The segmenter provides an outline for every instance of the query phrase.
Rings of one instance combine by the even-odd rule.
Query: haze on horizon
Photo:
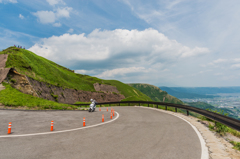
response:
[[[24,0],[0,0],[0,50],[4,49],[15,44],[23,46],[37,54],[82,74],[86,74],[106,79],[115,79],[127,83],[146,83],[158,86],[207,87],[232,86],[240,86],[240,47],[239,43],[240,39],[240,1],[230,0],[214,0],[210,1],[204,0],[199,1],[183,0],[152,0],[148,1],[140,0],[95,1],[91,0],[86,1],[70,0],[38,0],[34,1]]]

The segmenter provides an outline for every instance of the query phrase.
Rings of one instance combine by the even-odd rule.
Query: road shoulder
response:
[[[186,120],[196,127],[205,141],[206,145],[208,149],[209,157],[211,159],[233,159],[240,158],[240,152],[232,148],[233,147],[232,144],[231,144],[222,137],[217,135],[213,132],[209,130],[210,129],[200,122],[200,119],[190,116],[186,116],[185,114],[168,111],[167,111],[160,109],[156,109],[159,111],[177,116]],[[145,107],[143,108],[147,108],[149,107]],[[156,108],[152,108],[150,109],[154,109]]]

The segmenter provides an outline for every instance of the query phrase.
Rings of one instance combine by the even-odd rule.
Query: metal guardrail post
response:
[[[157,107],[158,109],[158,104]]]
[[[140,107],[140,102],[139,105]]]
[[[177,112],[177,108],[175,106],[175,112]]]
[[[120,107],[120,102],[119,105]]]
[[[165,106],[165,110],[167,110],[167,106]]]
[[[130,106],[130,103],[128,103],[128,106]]]
[[[100,106],[101,108],[101,103]]]
[[[149,104],[148,102],[148,106],[149,108]]]
[[[189,116],[189,111],[187,109],[187,116]]]

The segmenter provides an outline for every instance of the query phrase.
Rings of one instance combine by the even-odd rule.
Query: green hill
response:
[[[130,86],[119,81],[113,80],[105,80],[94,77],[89,76],[76,73],[69,69],[59,65],[49,60],[37,55],[30,51],[24,49],[20,49],[15,47],[10,47],[0,52],[0,54],[8,54],[8,58],[6,64],[6,68],[14,68],[18,72],[23,75],[25,75],[33,79],[38,81],[47,83],[64,89],[68,88],[78,90],[96,92],[93,85],[95,83],[110,85],[114,86],[118,89],[119,93],[125,95],[125,99],[122,100],[133,100],[152,101],[149,97],[138,90]]]
[[[162,102],[164,97],[165,97],[165,102],[170,103],[183,104],[183,102],[177,98],[168,94],[166,91],[163,91],[157,87],[149,84],[128,84],[131,86],[137,89],[151,98],[153,101]]]

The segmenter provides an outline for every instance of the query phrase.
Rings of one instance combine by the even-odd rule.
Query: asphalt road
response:
[[[146,159],[150,158],[157,159],[201,159],[201,147],[199,139],[197,135],[190,125],[184,121],[174,116],[157,111],[135,107],[113,107],[120,115],[118,119],[112,122],[99,126],[68,132],[32,136],[0,138],[0,158],[9,159],[26,159],[30,158],[35,159],[49,158],[54,159],[73,159],[77,158],[88,159],[110,159],[114,158],[135,159]],[[54,119],[54,131],[58,131],[82,127],[82,119],[86,116],[86,126],[101,123],[102,113],[105,117],[105,121],[110,121],[110,113],[105,111],[90,113],[86,111],[14,111],[0,110],[0,136],[7,135],[7,130],[8,122],[12,122],[12,135],[31,134],[50,131],[50,122]]]

